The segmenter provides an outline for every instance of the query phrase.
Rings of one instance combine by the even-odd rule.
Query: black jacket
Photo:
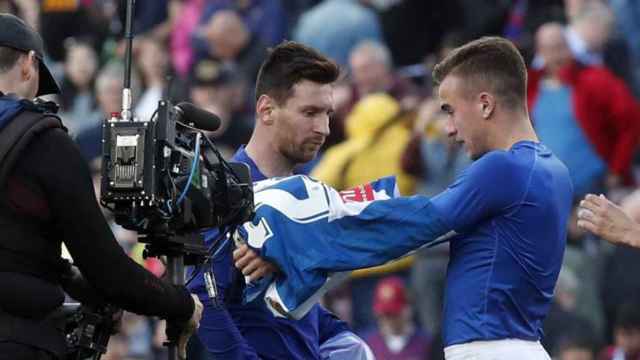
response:
[[[138,314],[159,316],[178,321],[188,320],[193,311],[193,302],[185,287],[176,287],[162,281],[129,258],[116,241],[97,203],[88,166],[74,143],[61,127],[43,131],[34,137],[9,172],[0,193],[0,310],[16,316],[35,318],[41,317],[62,304],[64,297],[60,284],[58,263],[63,242],[86,279],[106,301],[124,309]],[[30,110],[10,111],[15,105],[15,100],[0,95],[0,142],[5,141],[2,130],[12,121],[19,121]]]

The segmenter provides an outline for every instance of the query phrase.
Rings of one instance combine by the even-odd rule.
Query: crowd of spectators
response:
[[[605,193],[640,222],[639,158],[640,124],[640,2],[632,0],[323,0],[137,0],[135,6],[132,86],[135,116],[149,120],[160,99],[191,102],[220,116],[223,126],[208,135],[228,158],[251,136],[254,118],[253,82],[268,48],[287,38],[313,46],[339,63],[345,73],[333,91],[336,109],[329,137],[320,156],[301,170],[341,190],[387,175],[396,175],[403,195],[419,194],[433,195],[444,189],[469,162],[463,151],[448,140],[443,128],[445,120],[430,80],[432,66],[452,48],[485,34],[509,37],[520,49],[529,65],[528,103],[531,119],[540,138],[568,167],[574,184],[576,204],[586,193]],[[16,13],[44,35],[48,62],[63,92],[57,99],[64,123],[99,179],[102,121],[120,111],[123,77],[125,0],[0,0],[0,12]],[[564,262],[542,343],[555,360],[602,360],[640,359],[640,251],[608,244],[577,228],[574,217],[570,223]],[[369,342],[379,359],[442,359],[439,335],[449,245],[444,244],[382,267],[357,271],[350,280],[323,299],[326,304]],[[163,323],[127,313],[120,333],[112,338],[106,359],[154,359],[163,356]],[[135,234],[112,224],[125,251],[161,277],[162,263],[141,257],[142,246],[135,241]]]

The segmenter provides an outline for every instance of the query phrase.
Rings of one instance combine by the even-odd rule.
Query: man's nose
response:
[[[330,132],[330,128],[329,125],[330,117],[327,115],[323,115],[325,116],[320,116],[315,122],[314,127],[314,131],[321,134],[325,136],[329,136]]]
[[[452,120],[450,119],[449,118],[446,122],[445,129],[446,132],[449,137],[452,137],[456,135],[457,134],[457,130]]]

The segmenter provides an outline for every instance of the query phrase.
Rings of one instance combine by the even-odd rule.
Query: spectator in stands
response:
[[[554,359],[561,360],[596,360],[596,344],[594,340],[588,336],[580,334],[569,333],[564,335],[563,335],[556,349],[551,353],[554,354]]]
[[[515,1],[511,1],[511,5],[503,32],[505,37],[514,42],[522,53],[526,63],[530,62],[534,53],[534,38],[535,32],[542,24],[554,21],[561,22],[565,21],[564,0],[540,0],[536,1],[522,0]],[[477,13],[470,13],[475,16],[479,17]]]
[[[601,1],[567,1],[571,4],[566,7],[567,16],[569,23],[566,30],[566,35],[569,46],[575,58],[584,63],[590,65],[602,65],[604,61],[604,57],[603,53],[613,30],[614,20],[613,14],[609,8]]]
[[[221,125],[219,129],[208,134],[222,154],[229,158],[242,145],[247,143],[251,135],[253,114],[250,114],[245,105],[244,94],[246,87],[240,77],[231,65],[224,65],[212,58],[204,58],[194,64],[190,77],[190,94],[191,100],[195,105],[215,114],[221,119]]]
[[[192,42],[197,38],[196,33],[199,20],[206,2],[205,0],[186,0],[182,1],[172,1],[169,15],[172,22],[172,30],[169,36],[170,37],[169,44],[171,55],[171,62],[179,76],[186,77],[193,62],[195,56]]]
[[[283,6],[281,0],[260,1],[252,0],[247,1],[229,0],[208,1],[203,10],[202,19],[205,24],[217,11],[224,10],[233,10],[238,12],[250,32],[259,38],[262,42],[268,46],[272,46],[276,45],[286,38],[287,32],[287,12]]]
[[[97,105],[94,90],[94,85],[98,67],[98,59],[94,49],[89,43],[81,40],[68,39],[66,46],[66,54],[64,66],[65,75],[61,83],[61,93],[59,96],[59,102],[61,107],[61,111],[65,113],[65,125],[72,134],[77,134],[91,124],[86,121],[86,115],[95,111]]]
[[[400,157],[412,131],[408,127],[409,119],[406,113],[402,111],[398,102],[387,94],[374,94],[366,97],[357,103],[346,121],[347,140],[329,149],[311,175],[339,190],[347,189],[384,176],[397,175],[400,192],[404,195],[414,194],[416,179],[400,170]]]
[[[387,360],[428,360],[427,356],[430,346],[430,338],[415,326],[412,316],[412,309],[403,280],[398,277],[388,277],[379,282],[375,291],[373,308],[377,321],[377,329],[365,338],[376,358]]]
[[[567,2],[567,13],[568,25],[566,29],[566,37],[570,48],[575,58],[582,63],[589,65],[605,66],[621,78],[630,84],[631,69],[629,49],[623,39],[614,36],[615,16],[604,0],[576,0]]]
[[[166,40],[172,25],[169,17],[170,3],[177,0],[136,0],[134,3],[134,13],[133,30],[136,35],[143,35],[155,38],[162,41]],[[119,7],[120,22],[125,25],[126,19],[126,2],[122,1],[116,3]]]
[[[65,40],[69,38],[79,38],[90,36],[95,39],[96,49],[99,49],[101,44],[109,34],[109,22],[113,20],[102,11],[104,10],[109,11],[108,6],[110,2],[95,1],[91,2],[72,0],[41,0],[33,7],[40,10],[40,29],[46,48],[47,54],[54,62],[60,62],[64,60],[65,54]]]
[[[400,77],[395,73],[390,51],[387,46],[381,43],[370,40],[365,40],[358,44],[351,52],[349,56],[349,66],[351,73],[352,81],[353,99],[356,101],[367,95],[374,93],[381,92],[387,93],[399,101],[404,109],[411,109],[416,107],[418,100],[417,89],[407,80]]]
[[[424,59],[425,55],[437,50],[444,34],[451,31],[463,29],[467,32],[473,26],[466,19],[483,20],[488,18],[493,11],[504,3],[491,0],[467,0],[465,5],[461,0],[435,1],[379,0],[363,0],[365,2],[376,8],[384,39],[391,51],[396,66],[407,66],[419,63]],[[486,32],[469,36],[469,39],[488,34]]]
[[[542,341],[544,347],[552,353],[557,349],[564,336],[568,334],[574,334],[594,338],[591,330],[592,326],[588,321],[576,313],[576,308],[578,300],[577,296],[579,284],[579,281],[575,273],[569,268],[563,267],[560,273],[556,287],[552,304],[544,324],[543,329],[545,336]]]
[[[609,3],[615,15],[616,25],[619,35],[624,39],[629,50],[632,81],[636,97],[640,97],[640,41],[637,40],[640,39],[640,2],[633,0],[610,0]]]
[[[230,10],[220,10],[213,15],[203,30],[204,36],[208,44],[208,54],[201,54],[198,58],[206,57],[208,55],[224,63],[235,65],[245,79],[255,79],[261,64],[264,59],[266,52],[266,47],[259,38],[251,33],[242,19],[237,12]]]
[[[371,40],[363,40],[350,52],[349,57],[350,83],[346,83],[348,95],[337,99],[336,110],[336,115],[331,123],[331,133],[325,146],[327,148],[344,140],[344,121],[357,102],[367,95],[380,92],[388,94],[395,98],[404,110],[414,109],[419,101],[419,91],[409,80],[402,78],[395,73],[390,51],[385,44]]]
[[[637,302],[627,302],[620,307],[616,317],[616,322],[614,330],[614,345],[605,348],[601,356],[601,360],[636,360],[640,359],[640,304]]]
[[[81,131],[74,135],[74,139],[78,144],[82,153],[89,162],[101,153],[102,149],[101,138],[102,140],[102,124],[105,119],[110,118],[112,114],[118,115],[122,109],[122,90],[124,75],[124,66],[119,62],[113,62],[105,65],[100,71],[96,79],[95,88],[96,96],[98,107],[94,112],[87,114],[83,120],[86,124]],[[136,103],[136,98],[140,93],[140,80],[136,73],[132,71],[131,87],[134,98],[134,103]]]
[[[10,13],[19,17],[35,30],[39,32],[40,26],[40,12],[41,8],[38,3],[38,0],[6,0],[0,2],[0,13]]]
[[[604,67],[583,64],[574,60],[564,36],[562,26],[554,23],[542,25],[536,36],[537,50],[544,60],[545,68],[537,70],[529,70],[528,97],[529,107],[536,130],[540,139],[567,165],[574,184],[574,193],[576,197],[581,197],[590,191],[599,191],[604,183],[609,187],[631,181],[630,172],[631,159],[640,138],[640,107],[624,83]]]
[[[382,32],[379,21],[375,12],[363,4],[364,0],[325,0],[302,14],[293,33],[293,39],[317,49],[343,66],[347,65],[350,52],[360,42],[367,39],[383,42]]]
[[[602,286],[601,292],[603,307],[607,321],[607,334],[615,334],[615,328],[620,318],[621,310],[630,299],[636,299],[640,291],[640,278],[632,275],[640,272],[640,250],[634,248],[630,248],[618,246],[614,248],[610,255],[606,259],[601,277]],[[636,300],[636,307],[639,305]]]
[[[158,102],[163,98],[166,93],[166,88],[169,65],[169,56],[163,43],[155,38],[147,37],[138,39],[137,54],[136,58],[138,68],[140,71],[144,88],[143,92],[139,94],[140,98],[136,105],[134,113],[141,119],[146,120],[150,119],[152,115],[158,106]]]

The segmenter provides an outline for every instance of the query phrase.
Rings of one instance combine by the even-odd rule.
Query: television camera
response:
[[[145,256],[166,257],[167,276],[174,285],[185,285],[184,265],[194,265],[196,269],[191,278],[206,268],[204,275],[210,297],[215,298],[217,291],[209,264],[218,245],[241,224],[251,219],[254,213],[252,183],[249,168],[244,164],[226,162],[204,131],[215,131],[220,125],[220,118],[185,101],[174,106],[169,100],[161,100],[151,119],[137,119],[131,111],[132,97],[130,86],[132,53],[132,23],[134,0],[127,0],[125,32],[126,46],[124,84],[122,94],[122,112],[113,114],[103,122],[101,195],[100,204],[114,213],[115,223],[138,233],[139,241],[145,244]],[[110,307],[71,307],[71,324],[66,331],[71,353],[80,354],[81,358],[98,359],[105,350],[115,322],[109,320],[116,311]],[[177,359],[177,346],[180,324],[167,324],[169,359]],[[219,228],[218,237],[207,247],[201,233],[207,228]]]

